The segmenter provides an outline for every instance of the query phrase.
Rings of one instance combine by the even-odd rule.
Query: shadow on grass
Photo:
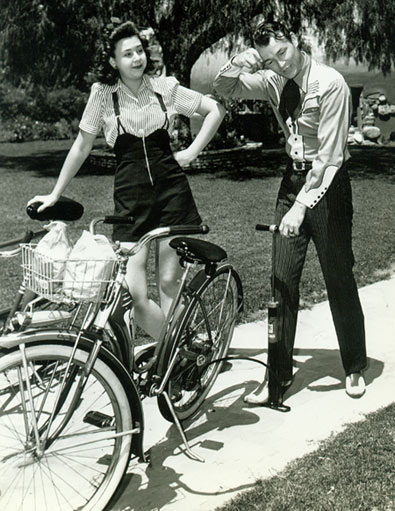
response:
[[[352,146],[349,148],[352,158],[350,168],[350,174],[355,179],[374,179],[378,177],[386,179],[390,181],[395,181],[395,146]]]
[[[64,161],[73,142],[72,140],[52,140],[48,141],[38,141],[22,143],[8,143],[0,144],[0,167],[14,171],[22,171],[35,172],[37,176],[46,177],[56,177],[59,173]],[[86,161],[79,172],[82,174],[89,174],[93,175],[100,174],[111,174],[112,172],[105,168],[95,168]],[[103,142],[99,138],[95,143],[94,148],[102,146]]]
[[[15,171],[33,171],[44,177],[58,176],[60,169],[67,154],[67,150],[49,150],[51,151],[32,154],[13,155],[13,156],[0,154],[0,167],[9,169]]]
[[[57,176],[68,152],[67,148],[59,149],[48,144],[49,150],[43,149],[45,143],[41,144],[40,150],[33,150],[28,144],[14,144],[12,150],[2,152],[0,147],[0,167],[13,170],[32,171],[44,177],[50,177]],[[373,179],[377,177],[395,181],[395,146],[380,146],[353,146],[349,147],[352,158],[350,168],[351,176],[355,179]],[[202,173],[209,174],[213,179],[222,178],[239,181],[272,176],[280,176],[285,168],[287,159],[283,149],[265,149],[262,154],[262,166],[245,166],[226,169],[209,173],[205,170],[192,170],[190,174]],[[95,175],[114,174],[113,170],[107,168],[94,166],[87,161],[81,169],[80,173]]]
[[[25,156],[8,156],[0,155],[0,168],[5,168],[14,171],[24,171],[35,172],[37,176],[45,178],[48,177],[57,177],[63,164],[68,152],[67,150],[59,150],[57,151],[51,151]],[[79,175],[85,174],[94,175],[112,175],[114,172],[105,168],[95,167],[89,164],[89,162],[85,162],[79,171]]]
[[[351,156],[349,171],[353,179],[374,179],[378,177],[385,180],[395,181],[395,146],[383,146],[376,145],[372,146],[351,146],[349,149]],[[287,161],[287,157],[283,149],[275,149],[271,150],[264,150],[262,154],[262,166],[252,166],[236,167],[222,170],[211,173],[212,179],[225,178],[236,181],[242,181],[257,178],[277,176],[281,176],[286,167]]]

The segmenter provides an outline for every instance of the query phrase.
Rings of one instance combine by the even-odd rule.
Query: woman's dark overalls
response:
[[[136,219],[132,226],[116,225],[113,230],[113,241],[133,242],[138,241],[141,236],[152,229],[169,225],[186,224],[200,225],[201,221],[186,177],[182,169],[173,156],[167,129],[169,125],[167,110],[161,95],[155,92],[165,117],[164,125],[146,137],[141,138],[126,132],[120,120],[120,112],[118,96],[115,91],[112,96],[115,114],[117,118],[118,134],[114,147],[117,165],[114,183],[114,214],[122,216],[132,216]]]

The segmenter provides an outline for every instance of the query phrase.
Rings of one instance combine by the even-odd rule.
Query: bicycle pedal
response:
[[[83,419],[83,422],[90,424],[99,428],[107,428],[113,425],[114,421],[114,418],[101,412],[97,411],[89,411],[85,416]]]

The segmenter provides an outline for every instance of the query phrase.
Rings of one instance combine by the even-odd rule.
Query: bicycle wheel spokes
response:
[[[88,380],[74,412],[63,427],[58,429],[68,411],[78,379],[75,378],[53,421],[49,433],[46,428],[56,402],[57,390],[61,383],[71,350],[69,346],[44,345],[26,348],[28,362],[28,372],[24,371],[21,355],[17,352],[0,359],[0,509],[25,510],[101,510],[114,492],[126,468],[130,453],[131,434],[123,433],[131,430],[131,416],[126,394],[118,379],[102,361],[98,360]],[[47,436],[50,446],[43,453],[38,450],[34,433],[33,414],[41,437]],[[84,366],[87,355],[78,349],[72,368],[78,374]],[[86,418],[96,410],[108,420],[93,424]],[[27,388],[31,389],[31,399],[26,398]],[[55,438],[51,437],[53,431],[58,431]]]
[[[220,339],[228,336],[237,312],[237,290],[235,282],[231,278],[231,271],[218,276],[202,293],[198,298],[200,307],[196,307],[188,329],[191,335],[197,339],[204,340],[210,339],[213,343],[211,347],[211,351],[215,352],[220,343]]]

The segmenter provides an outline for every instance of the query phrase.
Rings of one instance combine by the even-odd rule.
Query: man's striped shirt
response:
[[[332,68],[320,63],[304,53],[304,62],[301,70],[294,79],[300,89],[301,101],[294,120],[290,117],[283,119],[279,110],[281,94],[287,79],[269,70],[260,70],[253,74],[245,73],[238,66],[233,66],[231,60],[221,68],[214,82],[214,87],[219,94],[227,97],[265,100],[269,102],[285,135],[286,141],[286,152],[294,162],[312,162],[312,168],[306,176],[306,184],[298,195],[297,200],[310,208],[314,207],[325,194],[332,181],[335,174],[349,157],[347,146],[347,139],[351,113],[351,97],[349,89],[342,75]]]

